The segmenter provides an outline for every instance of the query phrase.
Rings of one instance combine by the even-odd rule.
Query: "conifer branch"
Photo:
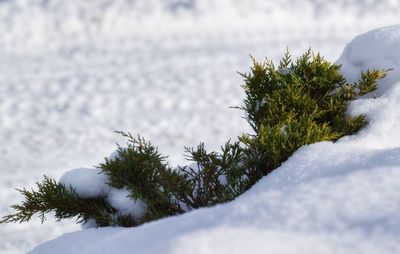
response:
[[[195,148],[185,148],[186,159],[194,164],[173,169],[166,161],[167,157],[162,155],[157,148],[140,136],[134,137],[131,133],[117,132],[128,140],[125,148],[118,145],[117,156],[111,159],[107,158],[98,166],[109,179],[108,185],[117,189],[127,188],[131,200],[141,200],[147,205],[143,218],[138,219],[128,215],[123,215],[103,197],[83,199],[72,186],[65,186],[46,176],[42,183],[37,183],[37,190],[18,190],[26,199],[20,204],[11,206],[17,213],[5,216],[0,223],[21,222],[29,221],[36,213],[44,223],[47,213],[54,211],[57,220],[76,217],[79,224],[93,219],[99,226],[136,226],[146,222],[233,200],[252,186],[263,177],[278,167],[294,153],[300,146],[322,141],[335,141],[346,135],[352,135],[368,123],[363,115],[352,117],[346,114],[349,102],[376,90],[378,81],[386,76],[388,70],[371,70],[361,73],[360,79],[354,83],[348,83],[340,73],[341,66],[328,62],[319,53],[315,54],[310,49],[293,61],[288,49],[277,68],[270,59],[258,63],[252,56],[253,65],[248,73],[240,74],[244,80],[243,88],[246,95],[242,109],[254,133],[241,135],[238,142],[228,142],[218,151],[208,152],[202,142]]]

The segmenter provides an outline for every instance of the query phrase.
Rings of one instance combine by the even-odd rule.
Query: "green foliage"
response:
[[[118,147],[118,156],[112,160],[105,158],[105,162],[98,165],[110,179],[109,185],[118,189],[125,187],[129,190],[131,198],[135,200],[140,198],[147,206],[147,212],[143,220],[136,223],[140,223],[172,215],[184,213],[177,200],[173,198],[173,193],[178,193],[184,191],[188,188],[186,179],[177,172],[172,169],[165,161],[166,157],[162,156],[158,151],[158,149],[149,142],[147,142],[141,137],[134,138],[130,133],[126,133],[118,132],[128,139],[127,148]]]
[[[208,154],[202,143],[196,149],[186,148],[187,159],[196,163],[188,166],[172,169],[165,161],[166,157],[162,156],[155,147],[141,137],[134,138],[131,134],[119,132],[128,139],[127,148],[119,147],[117,157],[111,160],[106,158],[104,163],[98,165],[109,177],[111,186],[115,188],[127,188],[133,200],[141,199],[147,206],[147,211],[142,220],[134,223],[142,223],[173,215],[180,214],[197,208],[210,206],[231,200],[244,191],[246,181],[243,177],[242,169],[238,166],[241,159],[241,149],[238,142],[230,145],[229,141],[222,149],[221,153],[212,152]]]
[[[377,86],[377,81],[386,75],[386,71],[373,70],[361,74],[361,79],[353,84],[348,83],[340,73],[340,66],[330,63],[318,54],[313,54],[310,50],[293,62],[288,51],[277,69],[269,59],[260,64],[254,60],[254,64],[249,74],[242,74],[245,80],[244,88],[246,93],[243,109],[249,122],[255,133],[242,136],[241,140],[246,147],[247,159],[246,166],[254,171],[256,181],[263,175],[267,174],[277,167],[301,146],[321,141],[334,141],[346,135],[351,135],[367,124],[364,116],[349,117],[345,114],[350,101],[376,90]]]
[[[112,159],[107,158],[98,166],[108,177],[111,188],[128,190],[130,199],[143,201],[146,205],[147,210],[142,218],[134,218],[130,215],[123,215],[108,203],[106,197],[83,199],[72,186],[65,186],[45,176],[43,182],[37,184],[38,190],[19,190],[26,200],[22,204],[11,206],[16,210],[15,214],[5,216],[0,223],[29,221],[33,215],[38,213],[43,222],[47,213],[53,211],[58,220],[75,217],[81,224],[93,219],[99,226],[136,226],[145,222],[183,213],[202,207],[211,206],[233,200],[252,186],[262,177],[278,167],[301,146],[321,141],[334,141],[346,135],[351,135],[368,123],[363,115],[351,117],[346,114],[349,102],[376,90],[378,80],[385,77],[387,71],[375,70],[362,73],[359,82],[348,83],[340,73],[340,66],[330,63],[318,54],[313,54],[310,50],[293,62],[288,51],[277,67],[268,59],[261,64],[253,59],[253,66],[249,74],[241,74],[245,81],[244,88],[246,95],[242,109],[254,133],[242,135],[236,143],[227,142],[219,152],[207,152],[203,143],[196,148],[186,148],[186,157],[192,164],[174,169],[166,163],[166,157],[160,154],[157,148],[139,136],[134,138],[130,133],[118,132],[128,140],[126,148],[118,146],[118,155]]]
[[[45,221],[45,214],[55,210],[55,215],[58,220],[76,217],[78,223],[85,223],[91,219],[95,221],[97,225],[102,226],[115,225],[120,224],[119,222],[114,220],[112,215],[116,215],[117,211],[106,202],[103,198],[85,199],[79,196],[72,187],[67,187],[44,175],[44,179],[42,183],[37,183],[38,190],[36,191],[32,189],[31,191],[25,189],[18,190],[25,198],[21,205],[13,205],[12,208],[17,211],[15,214],[9,215],[4,217],[1,223],[10,222],[24,222],[29,221],[34,214],[38,213],[42,223]]]
[[[190,192],[175,193],[179,200],[187,205],[191,209],[202,207],[210,206],[232,200],[245,191],[248,187],[248,180],[241,162],[243,159],[243,152],[238,142],[232,143],[228,142],[221,149],[222,153],[213,152],[209,153],[205,150],[203,142],[195,149],[186,147],[187,159],[195,164],[183,167],[179,167],[178,172],[186,178],[190,187]]]

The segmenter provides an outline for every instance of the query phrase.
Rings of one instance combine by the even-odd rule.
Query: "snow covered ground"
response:
[[[14,187],[31,186],[45,174],[58,178],[66,169],[94,166],[115,149],[115,142],[124,143],[112,130],[123,130],[141,134],[159,146],[161,151],[169,155],[172,164],[183,163],[183,147],[204,141],[209,148],[217,148],[228,139],[248,130],[245,121],[241,119],[241,112],[227,107],[240,105],[243,95],[240,87],[241,79],[236,71],[246,72],[250,66],[249,53],[261,59],[266,56],[276,60],[288,45],[294,55],[304,52],[310,46],[332,60],[337,59],[347,42],[360,33],[378,27],[396,23],[400,14],[400,2],[391,0],[369,1],[343,0],[338,1],[300,0],[293,1],[231,0],[216,1],[208,0],[116,0],[70,1],[54,0],[2,0],[0,4],[0,160],[0,217],[12,211],[7,206],[21,200]],[[379,179],[377,188],[383,193],[387,192],[385,182],[390,185],[398,176],[395,168],[397,155],[395,133],[383,137],[370,134],[382,129],[372,129],[364,135],[360,134],[357,142],[340,144],[344,151],[336,155],[346,161],[345,150],[360,146],[359,158],[380,158],[376,148],[389,150],[376,163],[387,168],[383,171],[370,168],[365,175],[355,169],[344,175],[342,184],[334,178],[316,179],[312,186],[307,182],[288,188],[267,183],[284,177],[272,176],[237,202],[226,206],[246,210],[253,206],[281,207],[299,204],[292,201],[304,198],[303,202],[315,202],[306,193],[314,193],[317,197],[335,195],[334,189],[358,179],[366,185]],[[255,227],[256,220],[224,231],[239,243],[255,232],[260,233],[258,238],[247,241],[248,248],[252,243],[266,245],[295,238],[294,244],[320,244],[321,251],[340,242],[344,247],[351,240],[367,240],[372,248],[385,241],[390,243],[392,238],[381,238],[372,221],[368,224],[363,218],[349,231],[341,231],[339,224],[332,229],[338,235],[328,235],[330,218],[320,218],[320,235],[307,235],[296,226],[309,225],[295,223],[321,209],[331,210],[326,206],[312,206],[290,222],[280,232],[275,228],[263,232],[262,226],[271,222],[278,213],[254,214],[265,218],[265,223]],[[202,210],[180,219],[174,218],[162,223],[167,231],[175,220],[181,220],[172,231],[171,239],[180,239],[182,248],[176,251],[188,252],[194,249],[203,254],[201,246],[218,246],[221,229],[244,214],[228,214],[229,208],[222,207],[212,211]],[[72,223],[32,222],[20,225],[0,225],[0,253],[22,253],[65,232],[77,231],[79,227]],[[189,230],[192,217],[202,213],[208,222],[219,221],[217,214],[221,213],[228,218],[211,231],[182,235],[185,229]],[[376,210],[384,205],[389,207],[386,212],[398,211],[396,204],[384,204],[377,201],[366,212],[376,212],[376,221],[390,217]],[[157,229],[157,221],[134,230],[138,237],[129,241],[144,241],[147,233]],[[271,196],[272,202],[256,203],[257,195]],[[385,120],[375,123],[389,129],[396,125]],[[314,156],[312,146],[298,153]],[[393,225],[393,235],[398,234],[398,225],[389,220],[384,222]],[[185,245],[186,239],[199,239],[194,246]],[[367,223],[371,228],[371,238],[363,233]],[[372,197],[357,200],[348,199],[349,204],[356,202],[364,203]],[[333,144],[321,144],[319,150],[330,149]],[[215,234],[215,239],[211,243],[207,234]],[[387,194],[400,196],[397,189]],[[169,245],[167,240],[154,248]],[[370,143],[370,139],[390,140]],[[382,115],[387,116],[392,111],[381,111]],[[343,198],[339,192],[332,200]],[[125,233],[108,228],[117,235]],[[397,101],[396,91],[390,101]],[[389,101],[388,94],[379,101]],[[342,233],[350,234],[348,238],[342,239]],[[365,110],[375,107],[364,105]],[[379,119],[379,113],[371,114]],[[303,195],[297,192],[304,188]],[[256,191],[265,187],[267,191]],[[332,218],[341,214],[331,214]]]

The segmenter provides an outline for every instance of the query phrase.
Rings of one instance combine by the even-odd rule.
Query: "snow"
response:
[[[342,138],[337,143],[323,142],[302,147],[280,167],[259,181],[255,186],[232,202],[210,208],[199,209],[181,216],[172,217],[145,224],[135,228],[108,228],[94,229],[65,234],[32,250],[31,254],[62,253],[130,253],[133,249],[138,253],[164,253],[168,254],[199,253],[329,253],[399,253],[400,213],[400,139],[396,137],[400,130],[400,118],[398,111],[400,103],[400,83],[391,84],[386,80],[378,98],[366,98],[358,100],[351,104],[350,114],[366,113],[370,124],[357,135]],[[367,45],[373,41],[378,48],[381,42],[386,45],[386,38],[400,41],[399,26],[377,30],[360,36],[347,45],[344,56],[349,47],[357,51],[357,45]],[[385,61],[387,54],[376,54],[374,59],[376,68],[388,67]],[[398,49],[389,44],[389,49],[382,48],[382,52]],[[381,38],[371,38],[370,34],[382,34]],[[360,63],[357,68],[362,69],[368,63]],[[394,60],[400,61],[400,57]]]
[[[72,186],[76,192],[80,197],[84,198],[88,198],[105,197],[110,191],[111,187],[107,184],[109,181],[108,176],[99,169],[97,168],[79,168],[68,171],[61,176],[59,182],[67,187]]]
[[[337,63],[343,66],[342,70],[344,75],[351,81],[358,81],[360,71],[365,71],[369,69],[383,69],[387,70],[391,69],[390,75],[381,82],[377,93],[380,95],[387,90],[398,81],[400,80],[400,51],[398,50],[400,43],[400,26],[392,26],[374,30],[358,36],[351,41],[345,48]]]
[[[109,161],[113,161],[117,159],[118,158],[119,158],[120,151],[118,149],[116,150],[109,155],[108,159]]]
[[[81,198],[105,198],[110,205],[117,209],[118,213],[122,215],[131,215],[138,223],[142,219],[147,209],[146,203],[139,199],[133,200],[129,197],[130,193],[126,188],[116,189],[107,184],[110,182],[108,176],[99,168],[79,168],[68,171],[61,176],[59,182],[67,187],[72,187]],[[94,222],[88,222],[88,225],[82,225],[84,229],[95,227],[97,226]]]
[[[1,0],[0,5],[0,158],[0,216],[12,213],[9,205],[22,201],[15,188],[32,187],[45,174],[57,179],[68,169],[81,167],[90,168],[97,165],[116,148],[115,143],[124,144],[125,140],[112,131],[119,130],[141,135],[158,146],[174,165],[187,163],[182,155],[184,146],[195,146],[202,140],[209,151],[217,149],[229,139],[249,130],[241,111],[228,108],[240,105],[243,98],[242,79],[235,71],[247,72],[251,63],[249,53],[258,59],[267,57],[277,61],[288,46],[293,56],[301,54],[309,48],[319,51],[329,60],[336,60],[346,43],[358,34],[375,28],[399,23],[400,2],[391,0],[368,1],[352,0],[325,1],[319,0],[268,1],[260,0],[134,0],[94,0],[90,1],[70,0]],[[38,219],[28,223],[0,225],[0,252],[9,254],[24,253],[40,243],[79,229],[74,220],[54,223],[51,214],[42,226]],[[353,103],[352,110],[369,112],[368,117],[372,119],[378,117],[377,113],[386,114],[384,121],[366,129],[356,136],[361,147],[384,149],[398,147],[399,136],[384,133],[393,129],[399,116],[395,111],[396,105],[387,93],[375,101],[360,101]],[[318,244],[325,235],[309,237],[303,232],[280,232],[256,229],[229,229],[224,231],[234,239],[255,231],[261,235],[243,242],[251,249],[251,243],[272,246],[280,243],[261,240],[270,239],[274,233],[294,244]],[[380,104],[389,107],[388,111],[379,111]],[[199,236],[204,243],[213,241]],[[197,246],[199,251],[208,246]],[[217,235],[220,229],[216,229],[213,234]]]
[[[145,214],[147,210],[147,206],[142,200],[138,199],[132,200],[130,197],[130,192],[126,188],[118,189],[112,188],[106,199],[108,203],[116,209],[117,209],[119,214],[124,215],[131,215],[134,220],[139,223]]]

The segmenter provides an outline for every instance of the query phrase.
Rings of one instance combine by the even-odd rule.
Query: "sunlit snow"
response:
[[[354,0],[323,1],[305,0],[286,1],[242,0],[113,0],[1,0],[0,5],[0,211],[0,217],[12,212],[8,205],[20,202],[21,196],[13,188],[32,187],[45,174],[58,179],[66,171],[75,168],[93,168],[116,149],[116,141],[123,146],[126,141],[112,131],[119,130],[140,134],[157,145],[173,164],[184,164],[183,146],[195,146],[202,140],[209,150],[217,149],[228,140],[250,130],[243,118],[243,112],[228,107],[242,105],[241,77],[235,71],[247,72],[251,64],[249,53],[258,59],[267,57],[277,61],[288,46],[295,57],[311,47],[328,58],[343,65],[343,72],[348,78],[357,79],[360,70],[367,68],[394,68],[381,84],[376,99],[362,99],[352,103],[349,114],[365,113],[371,124],[355,136],[343,138],[339,143],[322,143],[302,148],[285,164],[236,201],[229,204],[143,225],[139,228],[125,229],[112,228],[82,230],[72,221],[54,223],[51,213],[43,226],[38,220],[22,224],[0,225],[0,253],[14,254],[26,252],[39,244],[68,232],[79,231],[36,249],[33,253],[62,253],[61,247],[51,251],[59,243],[66,253],[110,253],[112,247],[115,253],[123,253],[127,245],[142,253],[291,253],[304,249],[308,253],[400,253],[396,238],[399,234],[399,174],[399,92],[395,81],[399,79],[398,27],[390,27],[356,38],[338,58],[346,45],[357,35],[375,28],[399,23],[400,2],[389,0],[372,1]],[[124,210],[125,193],[113,193],[116,206]],[[85,187],[82,180],[82,191],[98,191],[95,181]],[[106,186],[102,193],[110,193]]]

